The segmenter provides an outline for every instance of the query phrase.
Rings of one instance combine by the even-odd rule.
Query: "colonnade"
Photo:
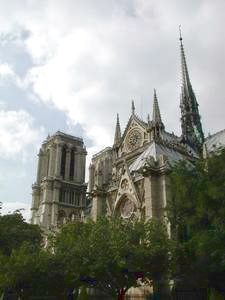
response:
[[[57,142],[59,143],[54,143],[50,145],[44,150],[41,149],[39,153],[37,181],[38,183],[45,177],[53,177],[62,179],[66,181],[70,181],[79,183],[84,182],[85,178],[85,172],[86,150],[83,148],[74,146],[71,144],[66,144],[62,142]]]
[[[71,205],[79,206],[83,205],[80,193],[76,191],[66,190],[62,190],[60,194],[59,201],[59,202]]]

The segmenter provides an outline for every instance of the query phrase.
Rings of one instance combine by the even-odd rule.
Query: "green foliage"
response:
[[[64,277],[62,264],[55,255],[39,247],[30,243],[25,242],[18,248],[13,250],[10,256],[1,255],[0,283],[0,289],[3,291],[12,291],[22,297],[27,297],[30,295],[34,296],[55,295],[59,295],[63,291],[64,293]]]
[[[175,280],[178,286],[185,286],[189,285],[193,287],[206,286],[215,286],[211,279],[213,274],[223,274],[225,269],[225,162],[225,150],[221,148],[219,152],[211,153],[208,158],[190,162],[181,161],[174,165],[171,169],[170,175],[172,196],[167,208],[168,212],[168,217],[171,224],[173,244],[174,272]]]
[[[79,286],[82,284],[99,289],[116,298],[122,297],[129,287],[138,285],[138,279],[143,281],[145,278],[154,279],[155,273],[165,274],[168,268],[168,241],[165,227],[157,221],[150,221],[146,223],[139,221],[127,221],[117,218],[109,220],[105,218],[100,218],[95,222],[90,220],[86,223],[72,223],[66,224],[56,238],[54,246],[56,254],[64,263],[68,282],[73,286]]]
[[[52,267],[50,270],[48,265],[52,254],[47,255],[46,251],[42,250],[41,245],[42,238],[40,229],[37,225],[27,224],[18,210],[15,213],[7,215],[0,215],[0,291],[11,291],[22,297],[25,297],[24,293],[32,292],[33,293],[40,292],[44,283],[50,281],[45,279],[52,274]]]
[[[39,245],[41,241],[41,233],[40,228],[36,225],[29,224],[25,222],[21,214],[19,213],[13,213],[15,214],[1,215],[0,216],[0,251],[6,255],[10,255],[13,249],[16,249],[20,247],[24,241],[31,242],[36,245]]]

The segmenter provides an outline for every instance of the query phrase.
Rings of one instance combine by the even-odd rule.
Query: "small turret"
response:
[[[161,119],[161,116],[158,101],[156,93],[156,91],[154,88],[154,95],[153,106],[152,121],[150,121],[150,117],[148,117],[149,128],[150,134],[150,140],[162,139],[162,133],[165,127]]]
[[[161,126],[164,127],[163,123],[162,123],[160,111],[157,97],[155,88],[154,91],[154,95],[153,108],[152,121],[156,124]]]
[[[117,114],[117,119],[115,131],[114,142],[114,148],[118,148],[121,142],[121,131],[119,118],[119,114]]]
[[[135,107],[133,99],[132,101],[132,115],[136,114],[135,113]]]

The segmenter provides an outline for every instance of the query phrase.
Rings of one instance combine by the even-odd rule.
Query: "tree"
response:
[[[0,215],[0,291],[16,291],[19,293],[23,290],[25,290],[26,285],[30,282],[31,270],[34,266],[35,253],[40,250],[42,238],[40,228],[36,225],[27,224],[18,210],[12,214],[4,215]]]
[[[71,285],[77,288],[82,284],[101,290],[115,298],[120,299],[124,299],[125,294],[130,287],[137,286],[140,281],[158,279],[159,275],[164,276],[168,269],[168,243],[166,229],[161,223],[152,220],[146,223],[139,221],[127,221],[117,218],[109,220],[105,218],[100,218],[95,222],[90,220],[86,223],[70,223],[65,225],[57,236],[54,246],[56,254],[61,257],[65,264],[67,279]]]
[[[220,149],[219,151],[212,153],[205,159],[194,160],[190,162],[184,161],[180,161],[171,167],[170,174],[172,196],[167,208],[168,212],[168,217],[171,224],[172,232],[172,237],[174,244],[173,252],[174,264],[174,276],[177,287],[187,287],[188,284],[190,288],[205,287],[213,287],[223,293],[223,283],[225,276],[225,202],[225,149]]]
[[[59,297],[66,294],[66,289],[64,283],[64,276],[62,264],[53,253],[25,241],[19,248],[13,250],[10,256],[2,255],[0,265],[0,287],[2,291],[6,293],[10,292],[15,294],[22,299],[30,299],[30,296],[40,296],[38,297],[52,296]]]
[[[42,238],[41,231],[38,225],[33,225],[26,222],[25,221],[20,213],[18,211],[14,213],[6,215],[0,215],[0,251],[6,255],[10,255],[13,249],[17,249],[24,241],[31,242],[36,245],[40,245]]]

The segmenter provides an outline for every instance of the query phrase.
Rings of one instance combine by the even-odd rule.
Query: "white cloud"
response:
[[[18,154],[23,154],[27,146],[37,143],[43,136],[44,132],[44,128],[34,128],[33,119],[26,111],[22,110],[16,111],[12,111],[0,110],[0,157],[13,159],[14,156],[16,160]]]
[[[2,207],[1,211],[2,215],[9,214],[11,214],[17,210],[19,210],[23,216],[24,218],[27,222],[29,221],[31,216],[30,209],[30,205],[28,203],[16,201],[14,202],[6,202],[2,204]]]
[[[0,63],[0,77],[10,76],[14,76],[14,72],[10,66],[8,66],[10,65],[6,63],[2,63],[1,65]]]
[[[212,88],[217,90],[220,106],[224,105],[222,101],[224,69],[220,61],[224,61],[224,41],[225,31],[223,13],[225,4],[223,0],[209,1],[160,1],[155,2],[142,0],[125,1],[86,0],[80,1],[72,0],[58,1],[60,0],[34,1],[22,0],[18,2],[14,0],[0,4],[0,10],[4,8],[8,18],[1,16],[3,24],[12,24],[2,27],[15,32],[18,27],[30,32],[24,43],[26,51],[30,54],[33,64],[27,76],[25,89],[31,86],[35,95],[41,101],[50,103],[66,113],[71,122],[83,124],[86,136],[93,137],[96,146],[113,142],[107,138],[100,140],[99,136],[113,135],[116,112],[120,113],[122,127],[129,117],[131,98],[135,100],[138,113],[145,118],[147,113],[151,113],[153,88],[157,88],[162,115],[167,129],[179,132],[179,91],[180,77],[178,27],[181,23],[192,83],[198,97],[202,114],[210,113],[208,108],[212,106],[211,102]],[[218,129],[221,125],[217,119],[205,125]],[[215,78],[213,85],[207,84]],[[221,111],[218,104],[217,113]]]
[[[10,64],[6,63],[0,63],[0,86],[8,85],[8,83],[12,82],[16,84],[19,87],[23,87],[24,85],[23,79],[22,81],[18,75],[17,77],[17,75],[13,69],[13,68]]]

